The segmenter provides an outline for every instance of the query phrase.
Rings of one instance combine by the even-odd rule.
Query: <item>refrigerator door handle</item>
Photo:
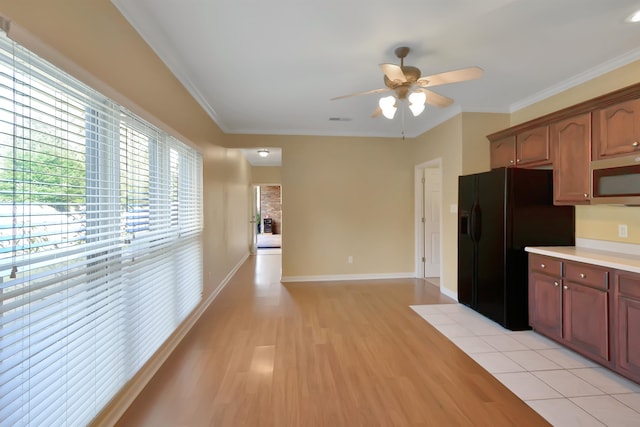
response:
[[[481,210],[479,204],[474,203],[471,210],[470,233],[472,240],[476,242],[480,241],[481,235]]]

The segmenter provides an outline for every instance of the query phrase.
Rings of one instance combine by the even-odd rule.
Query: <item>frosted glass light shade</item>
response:
[[[424,92],[413,92],[408,96],[409,102],[409,107],[413,115],[413,116],[417,116],[421,114],[425,109],[426,95]]]
[[[636,23],[640,22],[640,10],[638,10],[628,17],[626,18],[626,22],[631,23]]]
[[[397,110],[396,103],[396,98],[393,96],[381,97],[379,101],[379,107],[381,108],[383,116],[389,119],[393,119],[394,116]]]

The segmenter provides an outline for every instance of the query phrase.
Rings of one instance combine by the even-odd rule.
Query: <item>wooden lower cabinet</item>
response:
[[[598,266],[534,254],[529,254],[529,298],[530,324],[534,330],[607,367],[612,368],[611,334],[610,329],[611,321],[609,284],[612,270]]]
[[[615,359],[616,369],[624,375],[640,383],[640,274],[617,271],[615,275],[614,291],[615,331]]]
[[[564,281],[562,290],[563,314],[562,324],[563,338],[570,347],[602,363],[608,364],[610,359],[609,348],[609,305],[608,292],[579,284],[574,282]]]
[[[562,339],[562,308],[561,289],[559,283],[561,279],[534,273],[530,277],[531,300],[535,301],[535,304],[530,304],[530,324],[535,326],[537,331],[555,339]]]
[[[538,331],[543,334],[557,340],[562,339],[562,293],[560,284],[562,280],[562,262],[559,260],[535,254],[529,254],[529,321],[531,326]]]
[[[587,263],[582,263],[538,254],[529,253],[529,317],[532,328],[541,334],[553,339],[577,352],[630,379],[640,383],[640,273],[612,269]]]

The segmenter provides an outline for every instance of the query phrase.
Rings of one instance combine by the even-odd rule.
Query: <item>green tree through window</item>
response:
[[[67,212],[85,205],[85,177],[86,173],[84,149],[66,141],[50,137],[54,143],[27,141],[22,148],[15,148],[16,156],[4,156],[4,164],[0,171],[0,201],[5,202],[40,204],[50,205],[60,212]]]

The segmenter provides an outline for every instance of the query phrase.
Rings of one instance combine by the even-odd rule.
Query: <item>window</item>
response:
[[[2,34],[0,38],[0,425],[80,425],[89,423],[133,375],[137,372],[201,300],[202,286],[202,160],[197,152],[37,57]]]

